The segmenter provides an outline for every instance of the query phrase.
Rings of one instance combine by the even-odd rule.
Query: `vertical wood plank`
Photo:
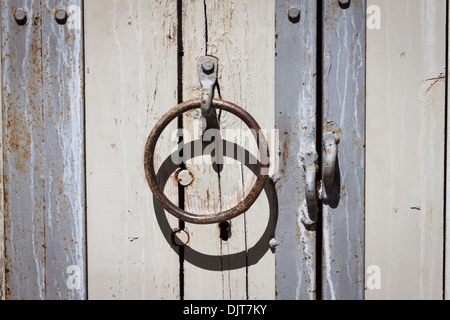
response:
[[[5,230],[6,272],[7,299],[45,299],[45,221],[43,204],[44,196],[42,173],[43,150],[42,103],[43,99],[41,74],[42,70],[41,51],[42,51],[41,24],[42,14],[40,1],[2,1],[2,28],[3,120],[4,154]],[[27,25],[19,26],[14,19],[15,8],[22,8],[27,12],[28,20]]]
[[[447,110],[447,117],[446,148],[447,152],[446,167],[446,193],[445,198],[446,202],[445,213],[445,237],[444,235],[445,241],[444,264],[445,268],[444,273],[445,280],[444,287],[444,300],[450,300],[450,263],[449,265],[450,257],[450,201],[449,203],[450,195],[450,176],[449,172],[450,164],[450,155],[448,151],[450,147],[450,131],[448,125],[450,117],[450,114]],[[448,71],[450,66],[449,63],[448,58],[450,55],[450,47],[448,43],[450,35],[450,26],[449,3],[447,3],[447,27],[448,25],[447,34],[447,54],[446,79],[447,107],[450,105],[448,77],[449,72]]]
[[[277,35],[276,48],[276,72],[275,125],[279,131],[281,152],[280,161],[280,169],[276,177],[276,186],[279,208],[279,214],[276,232],[276,238],[280,243],[276,250],[276,278],[277,298],[283,300],[290,300],[297,299],[308,300],[316,298],[316,232],[314,228],[307,229],[301,220],[304,215],[308,215],[305,196],[305,190],[306,186],[302,158],[306,153],[316,151],[316,88],[317,69],[317,2],[305,0],[276,0],[276,31]],[[300,19],[291,21],[287,15],[290,8],[300,8]]]
[[[275,0],[264,0],[255,5],[254,1],[249,1],[245,3],[237,2],[235,8],[229,8],[238,12],[245,12],[244,17],[234,14],[233,29],[233,38],[228,43],[224,42],[218,49],[219,52],[227,52],[232,43],[239,39],[234,46],[234,51],[241,47],[241,53],[227,63],[224,73],[232,76],[227,81],[222,80],[224,97],[232,97],[256,119],[265,133],[269,145],[271,168],[267,174],[271,176],[277,168],[278,134],[275,130],[275,45],[276,11]],[[278,212],[275,187],[270,177],[263,191],[258,199],[245,215],[245,225],[248,267],[247,275],[248,289],[248,299],[253,300],[276,299],[275,255],[269,246],[270,240],[274,238]],[[256,179],[255,174],[245,166],[241,165],[245,195],[250,191]],[[254,138],[247,133],[247,137],[242,137],[240,143],[257,158],[258,152]],[[248,129],[240,121],[240,125],[243,130]],[[216,32],[216,36],[219,40],[222,33]],[[237,78],[243,83],[238,87]],[[239,25],[245,26],[242,30]]]
[[[87,175],[89,285],[89,299],[178,299],[180,294],[179,281],[179,260],[176,247],[171,244],[171,229],[177,226],[154,199],[146,180],[144,169],[144,149],[149,132],[164,113],[177,104],[177,20],[176,1],[149,1],[139,0],[125,1],[85,1],[86,87]],[[172,131],[177,128],[175,122],[165,130],[158,143],[155,158],[155,167],[168,196],[176,205],[178,198],[177,186],[172,175],[175,168],[166,165],[167,159],[176,146],[176,141],[171,140]]]
[[[71,28],[69,24],[57,24],[55,17],[56,6],[69,12],[68,21],[81,18],[81,2],[76,0],[66,1],[55,1],[43,0],[28,2],[18,1],[3,3],[3,53],[3,87],[4,93],[3,123],[5,141],[4,150],[4,161],[8,163],[5,169],[5,195],[6,282],[8,299],[82,299],[86,298],[85,285],[85,220],[84,175],[83,54],[81,20],[77,28]],[[27,22],[22,26],[14,20],[14,15],[16,8],[23,8],[27,15]],[[78,15],[71,16],[71,12],[78,9]]]
[[[206,1],[208,28],[208,54],[220,57],[220,68],[219,81],[221,97],[240,105],[256,119],[262,128],[267,130],[267,139],[271,142],[270,129],[274,128],[274,81],[275,3],[271,0],[259,1],[257,7],[253,1],[236,1],[232,2]],[[246,299],[275,299],[275,266],[274,255],[269,249],[269,242],[274,232],[275,207],[273,186],[269,182],[265,189],[253,206],[242,216],[232,220],[231,239],[222,243],[223,257],[243,250],[246,254],[242,275],[246,282]],[[233,206],[247,195],[256,180],[256,175],[245,165],[237,161],[224,165],[220,175],[221,197],[223,209]],[[221,128],[237,130],[235,140],[225,136],[227,141],[233,142],[247,150],[256,157],[258,153],[254,140],[241,120],[223,112],[219,119]],[[237,177],[240,183],[236,185]],[[272,154],[277,151],[271,149]]]
[[[332,299],[347,300],[364,299],[364,208],[365,122],[365,36],[366,22],[365,18],[366,4],[364,0],[353,0],[347,8],[335,0],[323,0],[323,71],[322,92],[323,114],[322,132],[325,136],[334,130],[339,137],[337,145],[337,159],[334,180],[323,184],[323,191],[331,198],[323,200],[322,213],[322,298],[327,300]],[[322,162],[326,160],[328,150],[322,149]],[[327,143],[324,137],[322,143]]]
[[[232,295],[241,299],[245,298],[245,287],[242,291],[242,278],[236,282],[240,285],[230,293],[232,289],[226,290],[228,279],[223,270],[222,251],[221,241],[217,224],[211,225],[203,225],[185,224],[190,236],[189,246],[185,248],[184,277],[185,281],[184,286],[185,299],[223,299]],[[206,34],[207,24],[205,9],[205,4],[203,0],[183,2],[182,13],[183,33],[183,100],[199,98],[201,90],[197,69],[197,58],[207,54]],[[198,158],[186,161],[186,166],[194,178],[193,183],[185,189],[185,209],[189,212],[194,212],[198,214],[217,212],[221,211],[221,195],[219,176],[211,165],[205,164],[212,161],[211,154],[206,154],[200,158],[206,163],[194,164]],[[185,143],[201,139],[203,131],[206,127],[206,123],[200,114],[200,109],[183,115],[183,128],[192,137],[184,136]]]
[[[2,119],[3,117],[3,112],[0,112],[0,300],[5,300],[6,295],[5,292],[5,246],[4,223],[4,205],[3,178],[4,174],[3,165],[3,129],[2,131],[3,123]],[[0,90],[0,110],[3,110],[3,90]],[[0,83],[2,83],[2,72],[0,71]],[[0,52],[2,47],[3,41],[0,41]],[[3,11],[3,5],[0,5],[0,12]],[[0,70],[2,65],[2,59],[0,59]]]
[[[408,1],[369,0],[368,5],[377,5],[381,13],[381,29],[367,30],[367,120],[366,241],[366,265],[379,267],[380,287],[375,287],[374,274],[366,275],[366,299],[442,299],[443,279],[443,223],[445,91],[446,0]]]
[[[184,84],[185,100],[200,97],[200,85],[197,72],[197,57],[207,54],[219,57],[219,74],[220,97],[237,104],[245,109],[256,118],[262,128],[273,129],[273,125],[274,21],[274,1],[260,1],[256,7],[252,1],[187,1],[184,6]],[[273,299],[275,295],[274,268],[274,256],[269,250],[269,240],[273,235],[275,208],[273,193],[269,184],[255,204],[244,214],[231,220],[231,237],[227,240],[221,240],[218,225],[200,226],[187,224],[191,239],[185,255],[185,299]],[[186,189],[186,210],[198,213],[216,212],[231,208],[244,198],[253,185],[255,177],[251,170],[237,160],[228,157],[225,164],[218,170],[212,166],[189,163],[188,168],[193,172],[195,179],[193,184]],[[258,152],[244,136],[246,128],[239,119],[223,111],[219,116],[219,121],[222,137],[231,144],[237,144],[239,148],[245,148],[256,156]],[[199,134],[194,139],[199,139],[205,126],[197,112],[184,117],[185,129],[192,133],[196,130]],[[226,134],[230,131],[237,134],[233,137]],[[217,90],[215,97],[219,97]]]
[[[46,299],[60,298],[73,300],[86,298],[86,243],[85,196],[84,111],[84,57],[81,0],[44,0],[43,5],[42,54],[44,58],[43,83],[43,118],[45,156],[43,173],[46,180],[44,185],[45,201],[45,235],[47,244],[46,257]],[[68,15],[67,23],[59,24],[55,19],[56,9],[65,10]],[[78,277],[69,281],[69,277]]]

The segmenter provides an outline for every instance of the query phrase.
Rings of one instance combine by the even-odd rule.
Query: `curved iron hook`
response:
[[[323,182],[322,187],[321,198],[325,201],[332,201],[338,196],[338,192],[332,192],[334,184],[335,176],[335,172],[337,157],[338,150],[337,145],[339,141],[339,137],[336,123],[330,122],[326,126],[327,130],[323,133],[323,144],[324,152],[323,161],[322,180]]]
[[[316,183],[316,179],[318,168],[317,162],[318,160],[318,155],[316,151],[311,152],[307,152],[305,156],[302,156],[303,165],[305,172],[305,179],[306,183],[305,194],[307,206],[307,212],[304,213],[301,219],[302,223],[309,226],[317,222],[317,218],[319,210],[318,203],[317,188]]]

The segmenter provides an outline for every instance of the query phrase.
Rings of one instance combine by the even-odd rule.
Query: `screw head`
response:
[[[175,229],[174,230],[173,228],[171,237],[172,243],[176,246],[185,246],[189,244],[190,238],[189,231],[186,229],[181,230],[177,228]]]
[[[188,170],[181,170],[176,174],[179,184],[185,187],[190,185],[193,181],[194,179],[192,173]]]
[[[209,73],[213,72],[214,68],[214,63],[213,61],[208,59],[208,60],[203,61],[202,66],[202,68],[205,73]]]
[[[68,16],[66,10],[59,8],[60,9],[56,9],[55,13],[55,17],[56,21],[60,24],[65,24],[67,20]]]
[[[269,242],[269,244],[270,248],[274,250],[275,248],[276,250],[276,247],[280,245],[280,241],[275,238],[272,238]]]
[[[23,25],[26,23],[27,19],[27,15],[26,11],[22,8],[17,8],[14,13],[14,17],[16,21],[19,25]]]
[[[351,0],[338,0],[339,4],[339,5],[342,9],[346,9],[350,6]]]
[[[296,7],[290,7],[288,11],[288,16],[290,21],[295,23],[299,21],[300,17],[300,9]]]

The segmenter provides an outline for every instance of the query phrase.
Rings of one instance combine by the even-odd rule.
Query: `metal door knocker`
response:
[[[254,203],[259,196],[264,187],[268,175],[262,173],[270,166],[269,159],[269,152],[267,142],[260,127],[254,118],[246,111],[242,108],[228,101],[212,98],[214,86],[217,80],[217,71],[218,61],[216,57],[206,56],[198,59],[198,68],[200,79],[203,89],[201,99],[190,100],[182,103],[174,107],[165,114],[156,124],[149,136],[145,147],[144,162],[144,166],[147,179],[149,186],[155,197],[165,210],[179,219],[187,222],[199,224],[209,224],[218,223],[229,220],[247,211]],[[174,204],[166,197],[157,180],[154,165],[154,154],[157,141],[166,126],[173,120],[184,113],[197,108],[200,108],[204,117],[212,116],[212,109],[219,109],[232,113],[241,119],[254,133],[261,159],[259,168],[259,172],[255,184],[246,197],[234,207],[222,212],[203,215],[196,214],[185,211]]]

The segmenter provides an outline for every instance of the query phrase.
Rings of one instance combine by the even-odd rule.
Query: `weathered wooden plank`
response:
[[[2,1],[2,29],[3,119],[4,153],[5,223],[5,236],[7,299],[45,299],[45,232],[43,203],[44,195],[41,177],[43,155],[42,142],[43,138],[42,117],[42,83],[41,74],[42,70],[41,53],[42,48],[41,31],[41,1]],[[26,25],[20,26],[14,20],[15,8],[23,8],[29,18]]]
[[[380,274],[367,274],[366,299],[442,299],[443,279],[443,221],[445,97],[446,1],[442,0],[416,1],[412,0],[392,1],[369,0],[368,5],[378,6],[381,18],[380,29],[368,29],[367,34],[367,111],[366,242],[366,267],[375,266]],[[378,275],[380,281],[375,281]]]
[[[191,1],[184,4],[183,12],[184,64],[184,99],[198,98],[200,94],[200,86],[197,70],[197,58],[206,54],[219,57],[219,74],[220,97],[241,106],[256,118],[262,128],[269,129],[273,128],[273,83],[274,1],[261,1],[256,8],[251,1]],[[273,193],[267,185],[268,194],[263,193],[249,211],[231,221],[231,236],[225,240],[220,238],[220,230],[217,225],[201,226],[187,224],[191,238],[185,254],[185,299],[273,299],[275,294],[274,271],[274,259],[268,245],[274,226],[273,218],[274,210]],[[255,177],[251,170],[227,153],[226,163],[217,167],[205,164],[196,164],[192,161],[187,164],[195,178],[193,184],[186,188],[186,210],[198,213],[209,213],[221,211],[231,208],[244,198],[253,185]],[[255,156],[257,151],[244,135],[246,128],[239,119],[232,115],[224,112],[219,114],[218,121],[222,137],[227,142],[226,147],[236,143],[239,150],[247,149]],[[191,133],[197,132],[193,139],[200,139],[205,125],[198,112],[189,114],[184,117],[184,128]],[[206,155],[202,158],[211,159],[211,155]],[[224,149],[226,153],[233,150]],[[219,97],[217,90],[215,97]],[[254,139],[249,135],[249,140]]]
[[[85,299],[85,240],[84,181],[83,56],[82,36],[80,28],[72,28],[66,23],[59,25],[55,19],[55,8],[60,8],[70,12],[67,21],[81,18],[81,1],[51,1],[44,0],[27,2],[21,1],[3,2],[3,14],[2,43],[4,106],[3,110],[4,160],[8,163],[5,169],[5,208],[6,270],[7,299]],[[27,14],[25,24],[15,21],[15,11],[20,8]]]
[[[276,176],[276,186],[279,208],[279,214],[276,232],[276,238],[280,243],[276,248],[276,286],[278,299],[316,299],[316,232],[314,226],[307,228],[302,222],[302,218],[309,215],[305,195],[306,184],[302,158],[308,153],[316,153],[316,120],[317,30],[317,2],[305,0],[276,0],[276,7],[276,73],[275,121],[276,127],[279,131],[281,154],[278,174]],[[298,18],[293,11],[293,18],[289,19],[288,13],[291,8],[300,10]]]
[[[154,199],[146,180],[144,169],[144,148],[150,131],[163,114],[177,104],[177,18],[176,1],[150,1],[140,0],[124,1],[85,1],[86,89],[86,140],[88,226],[89,298],[96,299],[178,299],[180,294],[179,281],[179,259],[175,248],[171,244],[171,229],[177,227],[178,222],[171,220]],[[172,176],[174,168],[167,159],[176,146],[177,140],[171,141],[172,131],[178,127],[176,122],[166,129],[157,145],[155,156],[155,167],[168,196],[174,203],[178,203],[178,189]]]
[[[323,199],[322,216],[322,298],[327,300],[332,299],[343,299],[347,300],[364,299],[364,196],[365,132],[365,34],[366,22],[365,18],[366,4],[365,0],[353,0],[348,7],[340,5],[338,0],[324,0],[322,5],[323,13],[322,101],[323,113],[322,125],[323,145],[327,143],[327,135],[335,133],[339,138],[337,145],[337,157],[333,181],[329,181],[325,169],[325,163],[322,164],[323,193],[328,199]],[[333,150],[322,148],[322,162],[327,161],[328,153]]]
[[[278,135],[275,129],[275,16],[275,1],[271,0],[257,1],[236,1],[221,10],[228,10],[229,19],[225,16],[225,24],[207,29],[216,32],[210,34],[211,43],[219,44],[216,49],[211,46],[212,55],[228,56],[227,61],[222,61],[221,91],[223,98],[235,101],[253,116],[264,131],[269,145],[272,169],[264,174],[272,175],[276,167]],[[273,300],[276,296],[275,263],[275,253],[270,250],[269,243],[275,234],[277,213],[276,191],[273,182],[269,179],[259,198],[244,215],[244,229],[247,266],[247,298],[251,300]],[[250,152],[255,158],[259,155],[255,140],[240,119],[233,125],[243,131],[237,143]],[[251,167],[247,167],[241,163],[243,196],[247,196],[257,178]],[[232,36],[225,41],[221,41],[223,29],[228,31]],[[214,23],[214,15],[210,21]],[[228,53],[231,48],[233,55]],[[231,175],[229,181],[234,181]],[[230,119],[223,119],[229,123]]]
[[[3,129],[2,131],[3,123],[2,119],[4,115],[0,111],[0,300],[5,300],[5,248],[4,244],[5,240],[4,229],[4,208],[3,201],[4,203],[3,180],[3,176],[4,172],[3,167]],[[0,90],[0,107],[3,111],[2,104],[3,106],[3,90]],[[2,83],[2,72],[0,72],[0,83]],[[1,71],[2,60],[0,58],[0,69]],[[0,51],[2,46],[2,41],[0,41]],[[1,11],[3,6],[0,6]]]
[[[84,114],[84,54],[82,24],[81,18],[82,12],[82,0],[45,0],[43,6],[42,41],[42,54],[44,58],[43,83],[43,117],[45,158],[43,175],[46,179],[44,186],[45,198],[45,235],[47,244],[46,257],[46,298],[86,299],[86,248],[85,193]],[[57,9],[66,11],[68,16],[67,21],[56,22],[55,15]]]
[[[230,290],[224,290],[229,278],[223,275],[223,269],[221,241],[217,224],[197,226],[192,224],[185,224],[190,236],[189,246],[185,247],[184,276],[184,299],[224,299],[229,294]],[[182,8],[183,40],[183,100],[195,99],[200,97],[201,87],[197,70],[197,58],[207,54],[206,33],[207,23],[205,15],[205,4],[203,0],[183,2]],[[222,211],[219,176],[211,165],[205,163],[212,160],[211,154],[206,154],[200,158],[197,157],[186,161],[186,167],[192,173],[194,180],[192,184],[185,188],[185,209],[189,212],[201,213],[205,214]],[[202,138],[203,131],[206,127],[206,122],[201,118],[200,110],[194,110],[194,112],[183,115],[183,127],[186,132],[184,139],[186,144]],[[204,160],[205,164],[195,164],[198,159]],[[237,283],[242,283],[242,279]],[[242,294],[239,298],[243,298]]]
[[[450,188],[450,170],[449,172],[450,164],[450,155],[448,151],[450,147],[450,131],[448,125],[447,126],[446,139],[447,143],[446,147],[447,152],[446,167],[446,189],[445,216],[445,237],[444,235],[445,241],[444,263],[445,268],[444,273],[445,271],[444,277],[445,281],[444,286],[444,296],[445,300],[450,300],[450,265],[448,262],[450,258],[450,215],[448,214],[450,211]],[[448,25],[447,36],[450,36],[450,17],[448,13],[449,7],[447,3],[447,27]],[[446,82],[447,98],[450,99],[448,81],[446,78]],[[447,59],[446,73],[446,77],[448,77],[448,72],[450,65]],[[449,56],[450,50],[450,46],[447,45],[447,57]],[[450,113],[447,112],[447,125],[449,122]],[[447,100],[447,107],[449,104],[449,100]]]

